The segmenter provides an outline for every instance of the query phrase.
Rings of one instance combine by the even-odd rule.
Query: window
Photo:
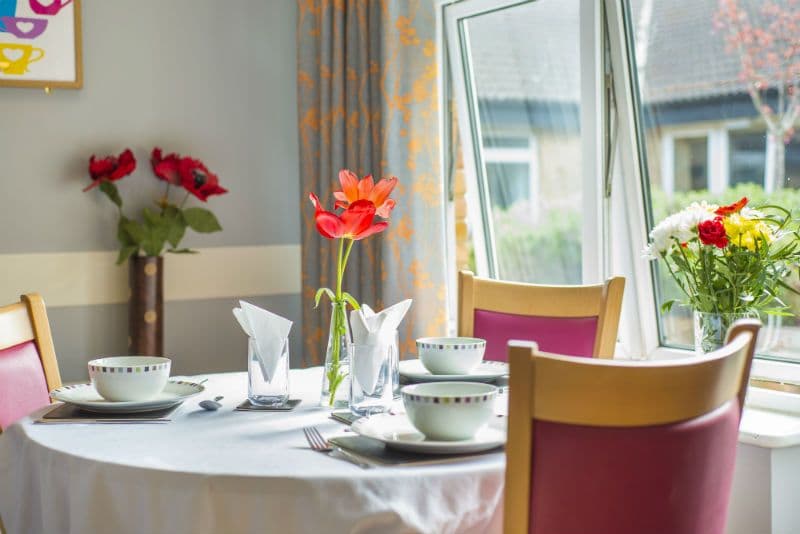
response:
[[[691,191],[708,189],[708,137],[693,137],[674,140],[674,191]]]
[[[742,48],[729,46],[736,30],[730,28],[717,0],[676,0],[668,2],[631,0],[624,4],[628,27],[630,63],[638,102],[639,151],[643,165],[643,183],[648,229],[657,221],[695,200],[706,199],[723,205],[746,195],[754,204],[777,203],[800,213],[800,199],[789,187],[794,186],[798,159],[794,143],[784,144],[783,137],[792,137],[792,128],[787,125],[778,137],[767,125],[776,125],[776,117],[790,120],[792,111],[783,104],[793,91],[781,85],[781,77],[770,78],[767,72],[760,81],[763,90],[754,95],[748,80],[750,73],[746,67],[753,58],[739,56]],[[660,345],[686,348],[692,345],[692,323],[689,311],[678,307],[665,316],[657,312],[660,302],[681,296],[671,279],[656,262],[652,270],[655,295],[653,312],[657,316]],[[770,317],[760,337],[759,353],[788,360],[800,358],[800,324],[795,317],[783,318]],[[669,166],[660,162],[666,137],[675,130],[709,130],[709,137],[675,137],[672,144],[673,189],[663,187],[671,180],[661,176]],[[759,0],[742,0],[738,3],[754,25],[765,24]],[[786,291],[784,299],[795,314],[800,313],[800,298]],[[770,54],[769,50],[750,50],[749,54]],[[800,286],[794,275],[789,283]]]
[[[458,244],[468,250],[460,253],[480,275],[540,283],[594,283],[614,273],[628,278],[620,332],[621,355],[677,355],[693,345],[691,314],[678,306],[665,316],[658,311],[662,301],[681,296],[661,266],[640,259],[652,224],[697,199],[727,204],[747,195],[753,204],[776,202],[800,214],[800,141],[797,112],[800,87],[781,86],[776,80],[797,78],[776,76],[755,87],[742,67],[754,58],[741,58],[721,15],[718,0],[602,0],[441,0],[449,86],[454,103],[441,106],[457,117],[461,156],[451,158],[454,198]],[[769,320],[761,336],[760,358],[800,362],[800,322],[794,317]],[[758,24],[763,23],[762,1],[738,0]],[[793,312],[800,313],[800,296],[783,295]],[[800,380],[800,365],[791,365],[789,376]],[[788,282],[800,288],[799,277]]]
[[[766,166],[766,133],[731,131],[729,137],[730,162],[729,167],[730,171],[729,188],[745,183],[753,183],[763,186]]]
[[[586,113],[581,96],[598,65],[580,53],[582,26],[596,15],[586,12],[581,0],[546,0],[528,1],[500,0],[454,3],[445,9],[448,46],[463,149],[470,233],[467,242],[456,244],[468,247],[479,274],[514,281],[560,284],[582,283],[588,270],[600,278],[596,238],[587,246],[584,236],[597,231],[599,211],[586,216],[586,157],[593,158],[595,148],[586,151],[587,143],[600,146],[594,131],[585,134],[581,114]]]

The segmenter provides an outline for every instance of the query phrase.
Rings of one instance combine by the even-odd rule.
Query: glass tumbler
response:
[[[273,406],[286,404],[289,397],[289,346],[288,339],[284,342],[276,368],[270,381],[262,369],[258,354],[258,349],[254,338],[249,338],[248,345],[248,398],[253,405]]]
[[[348,346],[350,361],[350,410],[355,415],[361,417],[389,411],[394,398],[393,359],[396,352],[396,346],[393,342],[381,344],[360,344],[352,343]]]

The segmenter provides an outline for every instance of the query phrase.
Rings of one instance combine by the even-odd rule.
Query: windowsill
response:
[[[739,431],[739,442],[745,444],[766,448],[782,448],[800,446],[800,416],[788,413],[753,407],[745,407],[742,418]]]

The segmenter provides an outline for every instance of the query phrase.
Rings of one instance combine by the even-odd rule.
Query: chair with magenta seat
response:
[[[476,277],[470,271],[460,271],[459,276],[458,309],[458,336],[483,338],[487,341],[485,360],[507,361],[507,344],[510,339],[533,341],[544,351],[575,356],[613,358],[625,283],[622,277],[611,278],[603,284],[571,286],[550,286],[501,281]]]
[[[510,390],[504,519],[504,531],[508,534],[644,534],[723,534],[732,484],[739,425],[759,324],[756,320],[741,320],[730,328],[725,347],[704,356],[677,360],[640,362],[581,358],[541,353],[533,343],[513,341],[510,345]]]
[[[49,392],[61,385],[61,380],[45,306],[43,299],[37,294],[28,294],[21,297],[21,301],[4,307],[0,307],[0,432],[18,419],[50,403]]]

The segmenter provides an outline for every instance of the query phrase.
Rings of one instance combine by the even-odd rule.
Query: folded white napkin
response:
[[[351,370],[364,391],[371,394],[375,390],[380,374],[381,367],[384,361],[384,357],[389,347],[394,341],[395,333],[413,301],[411,299],[407,299],[376,313],[366,304],[362,305],[360,310],[351,310],[351,332],[354,344],[371,346],[375,348],[367,354],[362,350],[355,362],[351,361]]]
[[[270,382],[274,374],[285,346],[288,342],[288,336],[292,325],[292,321],[244,301],[239,301],[241,308],[234,308],[233,313],[245,333],[255,341],[256,353],[264,380]]]

